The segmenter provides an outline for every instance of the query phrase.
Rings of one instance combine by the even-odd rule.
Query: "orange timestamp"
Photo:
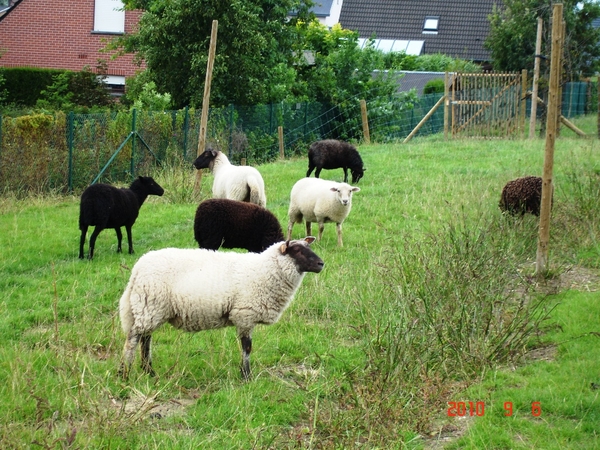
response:
[[[486,407],[485,402],[481,401],[474,402],[470,401],[461,401],[457,402],[451,401],[448,405],[447,413],[448,417],[480,416],[484,416]],[[537,401],[531,402],[531,412],[532,416],[537,417],[541,416],[542,412],[541,402]],[[502,405],[505,411],[504,416],[508,417],[513,415],[513,402],[507,401]]]

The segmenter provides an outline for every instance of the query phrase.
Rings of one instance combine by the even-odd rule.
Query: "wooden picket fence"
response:
[[[506,138],[515,137],[523,137],[525,129],[527,83],[527,73],[524,69],[523,73],[456,73],[450,76],[447,85],[447,111],[452,137]]]

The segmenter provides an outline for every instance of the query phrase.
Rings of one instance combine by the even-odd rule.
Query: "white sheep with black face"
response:
[[[236,166],[232,164],[224,153],[212,149],[208,149],[196,158],[193,164],[196,169],[208,168],[213,173],[214,177],[212,189],[213,198],[220,198],[253,203],[266,208],[267,203],[263,178],[256,168],[249,166]]]
[[[150,252],[141,257],[134,266],[127,286],[120,300],[119,310],[123,331],[127,335],[121,372],[124,377],[128,376],[137,344],[141,343],[142,369],[153,375],[150,347],[152,333],[165,323],[189,332],[235,326],[242,345],[242,361],[241,372],[244,379],[250,379],[251,334],[256,324],[272,324],[277,322],[292,300],[307,271],[317,273],[323,269],[324,262],[308,247],[316,238],[307,236],[306,239],[275,243],[261,253],[220,252],[204,249],[183,249],[169,248]]]
[[[317,222],[319,226],[318,240],[322,238],[325,222],[336,222],[337,238],[338,246],[342,246],[342,224],[350,212],[352,205],[352,194],[361,190],[346,183],[339,183],[318,178],[303,178],[296,182],[291,191],[290,204],[288,212],[289,220],[287,236],[290,240],[294,224],[306,221],[307,234],[310,234],[311,222]]]

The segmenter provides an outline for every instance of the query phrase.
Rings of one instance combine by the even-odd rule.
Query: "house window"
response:
[[[423,30],[423,34],[438,34],[439,16],[426,16],[424,23]]]
[[[95,0],[94,23],[94,31],[104,33],[124,33],[125,19],[125,15],[124,6],[122,0]]]

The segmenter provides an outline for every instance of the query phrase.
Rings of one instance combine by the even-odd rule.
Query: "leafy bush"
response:
[[[40,92],[40,96],[35,105],[40,108],[69,111],[74,111],[80,113],[86,112],[109,106],[113,103],[112,99],[102,80],[102,77],[90,71],[89,67],[85,67],[82,71],[78,72],[65,71],[54,76],[52,84]]]
[[[425,85],[423,90],[423,94],[444,93],[445,91],[445,81],[442,79],[435,79],[428,81]]]

